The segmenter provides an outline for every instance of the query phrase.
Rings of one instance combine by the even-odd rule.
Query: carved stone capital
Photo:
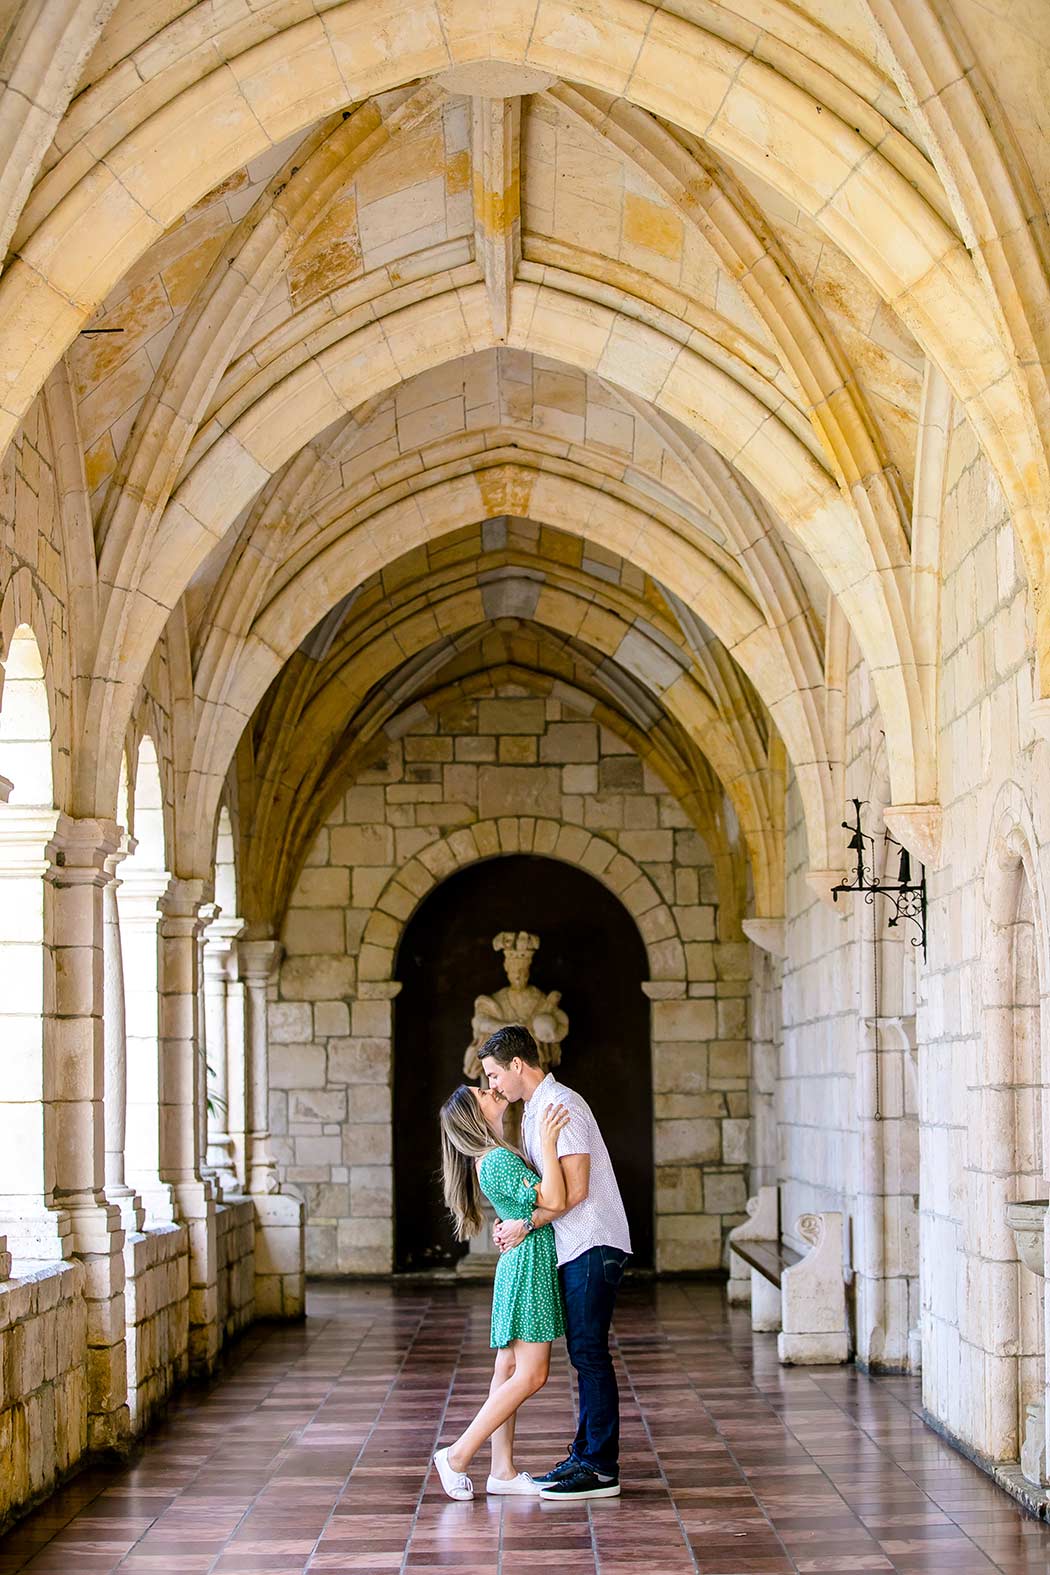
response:
[[[283,952],[283,948],[280,942],[272,939],[241,940],[238,944],[238,950],[242,975],[249,984],[267,984],[275,972]]]
[[[774,956],[782,958],[786,955],[786,924],[784,918],[759,917],[743,918],[741,928],[750,941],[762,950]]]
[[[120,850],[124,831],[115,822],[91,818],[74,819],[62,813],[58,819],[48,850],[52,866],[48,877],[60,885],[91,883],[101,886],[107,884],[110,877],[107,864]]]
[[[884,810],[884,821],[894,837],[916,858],[926,867],[934,867],[939,863],[943,816],[941,807],[938,803],[891,805]]]

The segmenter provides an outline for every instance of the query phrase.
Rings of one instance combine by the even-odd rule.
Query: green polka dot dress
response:
[[[564,1335],[565,1327],[558,1275],[554,1232],[549,1224],[530,1232],[519,1246],[500,1254],[494,1281],[490,1345],[497,1349],[513,1341],[546,1342]],[[517,1154],[503,1147],[486,1152],[480,1164],[479,1177],[482,1189],[501,1220],[526,1220],[534,1208],[538,1177]]]

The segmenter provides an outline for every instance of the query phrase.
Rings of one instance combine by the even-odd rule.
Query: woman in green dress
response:
[[[538,1493],[539,1489],[513,1462],[515,1415],[524,1401],[547,1383],[552,1341],[565,1333],[553,1230],[549,1224],[529,1232],[519,1246],[500,1255],[493,1290],[491,1344],[496,1350],[495,1368],[488,1399],[459,1439],[435,1454],[434,1461],[445,1492],[453,1499],[472,1499],[474,1487],[466,1473],[470,1460],[487,1439],[492,1439],[492,1467],[486,1487],[490,1494]],[[537,1206],[560,1212],[565,1206],[565,1182],[557,1152],[557,1137],[570,1118],[562,1105],[550,1105],[541,1117],[542,1177],[533,1172],[522,1155],[502,1139],[506,1102],[493,1090],[461,1085],[441,1110],[444,1193],[458,1241],[470,1240],[482,1227],[482,1193],[502,1220],[528,1220]]]

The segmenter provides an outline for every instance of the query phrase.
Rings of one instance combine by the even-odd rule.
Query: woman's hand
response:
[[[555,1103],[547,1106],[542,1115],[540,1131],[541,1142],[546,1143],[556,1144],[558,1135],[569,1124],[570,1115],[567,1109],[560,1103]]]

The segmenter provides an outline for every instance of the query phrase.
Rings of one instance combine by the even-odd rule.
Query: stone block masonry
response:
[[[306,1262],[312,1273],[384,1273],[392,1267],[394,1198],[391,1120],[394,958],[402,928],[426,892],[453,870],[482,857],[529,851],[565,858],[611,886],[632,913],[649,954],[653,1085],[657,1265],[664,1272],[716,1270],[723,1264],[725,1234],[742,1216],[747,1193],[749,1098],[747,1023],[750,959],[748,947],[720,936],[715,872],[705,846],[667,787],[619,736],[559,700],[504,683],[487,696],[461,699],[446,711],[421,716],[351,783],[320,829],[293,892],[282,935],[285,956],[269,1006],[271,1130],[280,1173],[307,1201]]]
[[[87,1306],[84,1296],[85,1269],[79,1262],[50,1265],[28,1275],[0,1281],[0,1372],[4,1377],[0,1397],[0,1526],[54,1489],[79,1460],[87,1446],[87,1382],[85,1362],[87,1343]]]

